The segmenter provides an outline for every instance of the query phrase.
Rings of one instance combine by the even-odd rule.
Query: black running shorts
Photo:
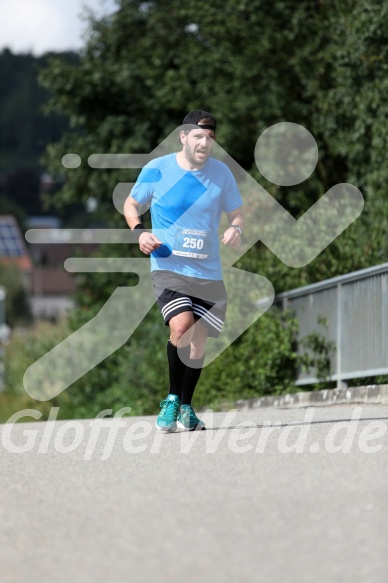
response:
[[[207,327],[209,336],[217,338],[221,332],[225,317],[227,302],[225,286],[223,280],[208,280],[181,275],[174,272],[162,270],[152,271],[152,279],[157,303],[161,311],[166,325],[173,316],[186,311],[191,311],[196,320],[201,319],[201,323]]]

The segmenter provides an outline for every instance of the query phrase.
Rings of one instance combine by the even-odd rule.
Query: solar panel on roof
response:
[[[5,257],[19,257],[26,254],[24,243],[19,230],[13,218],[14,217],[0,217],[0,256]]]

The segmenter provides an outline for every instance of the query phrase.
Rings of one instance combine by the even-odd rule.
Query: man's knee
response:
[[[171,341],[177,346],[179,342],[182,338],[185,342],[183,343],[186,345],[190,343],[192,335],[192,329],[194,322],[193,316],[191,312],[184,312],[172,318],[169,322],[170,331],[171,337]]]

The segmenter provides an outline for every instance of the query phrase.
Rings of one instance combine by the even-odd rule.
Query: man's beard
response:
[[[206,148],[206,154],[204,160],[199,162],[199,161],[195,159],[195,154],[194,149],[190,148],[186,143],[185,150],[185,155],[186,157],[193,166],[203,166],[207,161],[209,157],[210,153]]]

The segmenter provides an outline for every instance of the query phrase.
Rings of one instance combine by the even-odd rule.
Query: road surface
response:
[[[274,409],[206,414],[207,431],[161,435],[154,427],[155,417],[120,417],[90,421],[32,422],[1,426],[0,481],[0,575],[1,583],[147,583],[154,582],[182,583],[258,583],[385,583],[388,579],[388,406],[356,405],[287,410]]]

